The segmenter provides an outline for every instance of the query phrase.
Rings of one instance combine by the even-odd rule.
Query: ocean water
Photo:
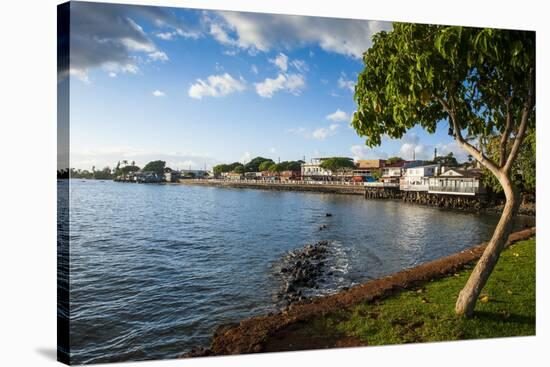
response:
[[[70,261],[69,301],[71,358],[74,363],[93,363],[135,360],[175,358],[198,346],[207,346],[217,325],[276,310],[275,294],[280,287],[279,280],[273,273],[273,268],[286,252],[320,240],[329,240],[331,244],[329,264],[332,274],[313,295],[325,294],[454,253],[489,239],[498,219],[495,215],[465,213],[392,201],[365,200],[361,196],[206,187],[200,186],[127,184],[108,181],[70,180],[70,227],[68,232]],[[325,223],[326,229],[318,230]]]

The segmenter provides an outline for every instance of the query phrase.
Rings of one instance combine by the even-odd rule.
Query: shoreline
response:
[[[410,289],[420,284],[452,274],[479,259],[488,243],[484,242],[461,252],[435,260],[374,280],[358,285],[331,295],[313,298],[293,303],[281,312],[251,317],[243,320],[238,323],[219,326],[213,336],[209,347],[194,349],[184,354],[182,358],[205,356],[232,355],[264,352],[267,339],[280,331],[298,323],[333,312],[349,308],[358,304],[384,298],[404,289]],[[506,247],[516,242],[528,239],[536,235],[536,226],[510,234]]]
[[[178,182],[168,184],[179,184],[193,186],[204,186],[224,188],[284,191],[325,193],[349,195],[361,195],[370,200],[379,200],[394,201],[463,212],[480,213],[493,213],[498,214],[502,212],[504,204],[484,201],[484,198],[476,197],[461,197],[453,195],[442,195],[430,194],[428,195],[441,197],[439,198],[462,199],[465,201],[457,205],[442,205],[441,201],[433,200],[418,201],[410,200],[410,196],[404,196],[400,198],[387,196],[371,197],[366,197],[365,193],[366,187],[362,185],[344,184],[320,184],[288,183],[249,182],[216,181],[202,180],[181,180]],[[536,202],[530,203],[521,203],[518,214],[523,216],[536,217]]]

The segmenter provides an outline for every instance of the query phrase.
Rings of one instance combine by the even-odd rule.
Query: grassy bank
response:
[[[534,237],[528,240],[515,243],[504,251],[488,283],[484,289],[477,305],[474,317],[470,319],[457,318],[454,313],[454,306],[457,295],[464,285],[473,266],[468,267],[452,276],[429,282],[415,289],[399,292],[387,298],[357,305],[349,310],[335,312],[300,323],[271,337],[266,344],[266,351],[322,348],[343,346],[378,345],[499,337],[535,335],[535,248],[536,241]]]

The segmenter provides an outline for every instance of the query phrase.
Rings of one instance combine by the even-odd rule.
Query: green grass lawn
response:
[[[358,338],[367,345],[377,345],[499,337],[535,335],[536,304],[535,279],[536,239],[532,239],[514,244],[503,252],[495,269],[483,291],[476,306],[475,313],[471,319],[460,318],[454,315],[454,307],[457,296],[467,280],[473,266],[449,277],[429,282],[415,290],[403,291],[382,300],[359,305],[350,310],[334,313],[324,317],[316,318],[304,325],[306,334],[332,336],[336,338],[353,337]]]

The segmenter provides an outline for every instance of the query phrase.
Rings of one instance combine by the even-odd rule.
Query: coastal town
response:
[[[315,185],[350,186],[368,189],[411,192],[423,192],[440,195],[481,196],[485,195],[487,191],[482,182],[482,171],[473,161],[459,164],[452,154],[438,158],[435,154],[433,161],[417,160],[404,160],[398,157],[383,159],[354,160],[346,157],[335,157],[313,158],[307,162],[303,160],[275,163],[270,159],[257,157],[247,164],[234,163],[230,165],[219,165],[214,167],[212,171],[202,170],[176,170],[163,166],[161,171],[139,169],[135,166],[115,177],[115,181],[141,183],[191,183],[193,182],[262,185]]]

